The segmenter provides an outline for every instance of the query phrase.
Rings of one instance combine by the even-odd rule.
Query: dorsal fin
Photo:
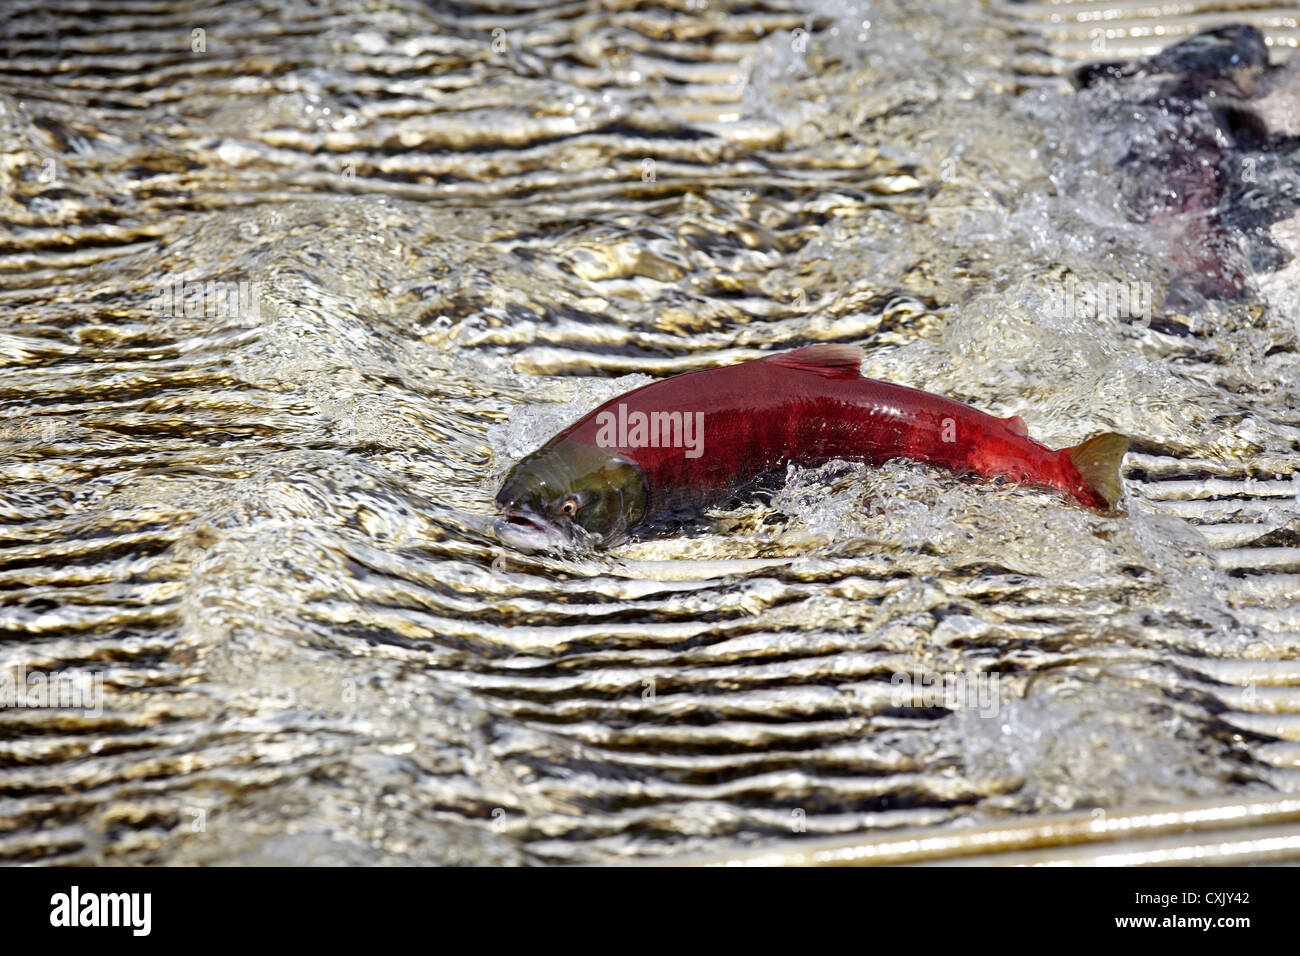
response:
[[[1028,435],[1027,427],[1023,419],[1018,414],[1002,419],[1002,420],[1014,434],[1024,437]]]
[[[782,366],[816,373],[829,378],[859,378],[862,354],[858,346],[839,344],[819,344],[767,357],[763,361]]]

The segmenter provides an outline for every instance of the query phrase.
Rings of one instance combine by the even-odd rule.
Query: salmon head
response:
[[[618,542],[645,517],[648,485],[640,467],[603,449],[559,438],[518,462],[510,471],[494,502],[502,515],[493,526],[499,540],[521,551],[535,551],[576,546],[604,547]]]

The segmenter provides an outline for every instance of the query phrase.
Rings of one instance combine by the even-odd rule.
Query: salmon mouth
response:
[[[572,537],[561,527],[534,512],[523,510],[509,510],[494,522],[494,532],[500,541],[518,550],[529,552],[566,547],[572,545]]]

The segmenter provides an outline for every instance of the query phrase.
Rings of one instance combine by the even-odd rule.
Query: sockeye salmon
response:
[[[1124,435],[1103,432],[1074,447],[1055,451],[1029,437],[1020,417],[997,418],[953,399],[860,376],[861,351],[855,346],[817,345],[732,366],[686,373],[643,386],[609,401],[567,428],[514,466],[497,496],[496,534],[503,542],[525,551],[574,545],[609,546],[650,525],[691,515],[727,500],[763,476],[788,464],[811,465],[839,458],[877,464],[902,457],[966,474],[1059,490],[1091,509],[1112,510],[1121,497],[1119,466],[1130,442]]]

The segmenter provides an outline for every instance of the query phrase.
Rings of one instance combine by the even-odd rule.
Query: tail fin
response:
[[[1110,508],[1114,508],[1122,496],[1121,480],[1119,471],[1123,457],[1130,445],[1129,437],[1118,433],[1100,433],[1077,445],[1066,449],[1071,461],[1091,490],[1104,499]]]

